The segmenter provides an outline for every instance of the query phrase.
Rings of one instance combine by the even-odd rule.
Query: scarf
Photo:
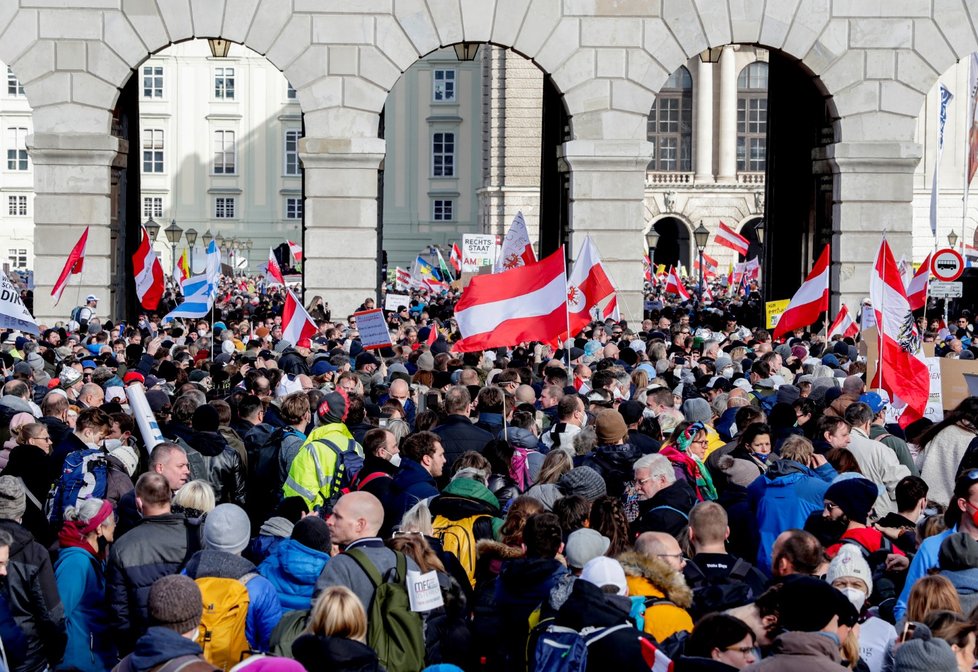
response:
[[[690,470],[695,479],[696,487],[701,499],[705,498],[714,501],[718,498],[717,492],[709,472],[701,460],[688,450],[698,433],[707,431],[705,425],[701,422],[696,422],[689,425],[676,439],[677,452],[685,458],[683,462],[692,469]]]
[[[113,512],[112,504],[108,500],[104,500],[101,507],[96,515],[86,523],[80,520],[66,520],[58,535],[59,543],[62,548],[75,547],[83,548],[97,558],[102,559],[102,555],[91,546],[86,537],[97,529]]]

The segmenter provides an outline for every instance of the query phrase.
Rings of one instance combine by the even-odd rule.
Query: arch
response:
[[[653,228],[659,233],[660,237],[652,259],[653,265],[664,264],[668,266],[682,263],[687,270],[691,272],[693,255],[693,227],[689,219],[682,215],[675,213],[669,213],[653,218],[645,229],[646,234]]]
[[[744,218],[735,226],[735,230],[747,239],[749,244],[748,251],[745,259],[751,259],[755,257],[762,258],[763,254],[763,246],[758,239],[756,231],[756,227],[765,221],[762,216],[751,215]]]

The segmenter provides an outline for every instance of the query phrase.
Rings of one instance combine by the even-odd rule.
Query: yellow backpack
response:
[[[251,648],[246,636],[246,622],[250,599],[245,585],[258,574],[250,573],[238,579],[211,577],[202,577],[195,580],[202,594],[203,602],[203,614],[199,628],[198,643],[203,650],[203,656],[208,662],[226,672],[250,654]]]
[[[475,577],[477,558],[477,543],[474,528],[479,519],[486,519],[491,521],[492,517],[485,514],[474,515],[457,520],[453,520],[439,514],[435,516],[432,522],[434,536],[440,540],[444,550],[453,553],[458,559],[465,571],[473,588],[475,584]]]

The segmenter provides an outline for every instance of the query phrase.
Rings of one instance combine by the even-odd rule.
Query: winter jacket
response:
[[[748,497],[756,519],[759,538],[756,566],[768,575],[771,571],[770,550],[779,533],[789,529],[803,529],[807,518],[810,514],[823,508],[825,492],[837,474],[834,468],[828,463],[813,470],[795,461],[782,459],[772,463],[764,475],[758,477],[748,488]]]
[[[138,639],[133,652],[127,656],[114,668],[112,672],[148,672],[176,658],[187,656],[198,656],[201,660],[200,670],[205,669],[204,664],[216,670],[203,660],[201,647],[195,642],[168,628],[154,626]],[[193,672],[198,672],[196,664]]]
[[[294,641],[292,651],[294,658],[308,670],[328,670],[332,672],[383,672],[375,651],[366,645],[354,640],[311,634],[305,634]]]
[[[556,559],[536,558],[520,558],[504,562],[496,582],[493,598],[496,614],[499,620],[498,656],[495,661],[503,666],[495,669],[517,670],[525,668],[526,641],[529,631],[529,616],[536,607],[545,600],[558,580],[567,573],[567,569]]]
[[[939,566],[939,550],[944,540],[951,535],[961,531],[956,527],[952,529],[947,529],[923,540],[914,556],[906,575],[904,586],[894,609],[894,618],[898,620],[905,616],[909,597],[913,584],[920,578],[928,574],[931,569]]]
[[[394,475],[392,484],[385,506],[385,520],[389,527],[397,524],[408,510],[420,501],[437,496],[439,492],[434,477],[419,463],[407,457],[402,457],[398,472]]]
[[[978,605],[978,568],[972,568],[953,571],[947,570],[943,570],[939,573],[950,581],[958,594],[962,609],[962,613],[969,614],[974,607]]]
[[[574,437],[582,431],[582,428],[573,424],[560,421],[556,421],[541,437],[541,443],[546,451],[559,447],[567,450],[574,454]]]
[[[899,462],[908,468],[912,476],[919,476],[919,471],[917,466],[913,459],[906,441],[901,438],[889,433],[885,427],[881,425],[873,424],[870,428],[869,438],[881,442],[892,450],[897,457]]]
[[[273,553],[275,548],[285,540],[290,538],[295,524],[283,517],[273,516],[261,524],[258,536],[253,539],[242,555],[258,566]]]
[[[231,447],[219,432],[195,432],[189,444],[203,456],[208,481],[214,489],[218,504],[231,503],[243,507],[246,502],[246,470],[239,454]]]
[[[104,564],[91,551],[78,547],[69,547],[61,550],[54,569],[58,588],[66,616],[67,644],[62,665],[87,672],[93,672],[110,669],[117,659],[106,599]]]
[[[488,431],[474,425],[467,416],[453,414],[446,417],[444,421],[432,430],[436,434],[440,437],[445,453],[446,460],[445,471],[449,473],[455,461],[464,453],[471,450],[481,453],[488,442],[492,440],[492,436]]]
[[[721,438],[730,441],[734,438],[732,431],[736,414],[739,408],[727,408],[714,424],[715,428]]]
[[[929,485],[928,498],[947,507],[952,495],[959,465],[971,442],[976,436],[975,432],[956,425],[950,425],[942,430],[922,448],[920,460],[920,475]]]
[[[660,642],[677,632],[693,630],[693,623],[688,610],[692,604],[693,595],[691,589],[687,586],[682,573],[675,570],[663,560],[628,550],[617,558],[625,571],[629,596],[645,596],[653,598],[652,603],[646,605],[644,630]]]
[[[659,491],[651,499],[639,501],[639,517],[631,523],[631,530],[633,537],[648,531],[665,532],[673,536],[678,536],[688,523],[688,513],[696,503],[696,496],[690,485],[684,480],[676,480],[675,482]]]
[[[11,451],[10,458],[3,474],[21,478],[26,488],[37,501],[36,505],[30,496],[26,497],[26,507],[21,523],[42,546],[49,547],[55,542],[56,536],[43,509],[53,482],[50,473],[51,458],[43,449],[30,445],[18,445]]]
[[[38,419],[38,422],[45,425],[49,429],[49,434],[52,440],[52,446],[60,444],[72,431],[70,426],[59,418],[52,416],[44,416]]]
[[[555,502],[563,496],[559,489],[555,483],[549,483],[545,484],[537,484],[531,487],[525,494],[534,498],[542,503],[546,511],[551,511]]]
[[[148,603],[149,592],[153,582],[160,577],[176,573],[187,558],[191,532],[182,514],[169,513],[145,518],[111,547],[106,571],[107,591],[114,628],[120,650],[126,652],[131,650],[137,638],[144,633],[149,624]]]
[[[316,582],[314,594],[318,594],[328,586],[341,585],[348,587],[361,599],[364,609],[368,611],[375,591],[374,586],[355,559],[345,552],[354,549],[362,550],[381,576],[387,578],[397,566],[395,552],[387,548],[379,537],[359,539],[347,546],[343,553],[331,558]],[[415,571],[420,571],[414,560],[407,556],[407,569]]]
[[[308,547],[292,539],[286,539],[277,545],[271,554],[258,568],[258,572],[268,580],[275,589],[282,607],[284,611],[310,609],[316,581],[330,558],[329,554]]]
[[[350,490],[364,491],[374,495],[382,502],[388,499],[393,481],[393,477],[399,469],[389,461],[375,455],[365,455],[364,464],[356,476]]]
[[[476,539],[497,537],[503,522],[500,511],[500,502],[485,485],[478,481],[465,478],[459,478],[451,481],[444,489],[441,494],[430,502],[430,510],[433,517],[442,515],[451,520],[457,520],[474,515],[491,515],[490,528],[484,534],[480,534],[477,525],[476,532]]]
[[[514,479],[508,474],[492,474],[488,477],[487,482],[488,488],[501,504],[504,510],[508,509],[509,503],[521,494],[520,490]]]
[[[876,514],[881,517],[896,511],[895,489],[900,480],[907,476],[911,475],[909,469],[900,463],[895,454],[890,448],[877,441],[870,439],[864,432],[857,428],[852,428],[850,436],[849,450],[856,459],[864,476],[875,483],[884,485],[887,491],[879,495],[874,506]]]
[[[249,601],[246,623],[246,637],[253,650],[264,651],[268,649],[270,636],[283,614],[275,588],[267,579],[259,575],[249,580],[245,585],[248,593]],[[185,574],[194,579],[208,577],[240,579],[247,574],[257,572],[257,568],[249,561],[237,555],[221,551],[205,549],[194,554],[186,565]]]
[[[330,496],[347,482],[351,481],[355,474],[339,473],[339,457],[335,450],[319,442],[329,441],[344,453],[351,448],[361,460],[364,455],[363,449],[354,439],[348,428],[343,423],[331,423],[318,427],[311,431],[293,461],[283,488],[284,497],[299,496],[304,498],[311,510],[323,504]]]
[[[643,455],[637,448],[626,443],[618,445],[606,445],[598,446],[590,453],[584,456],[576,466],[588,466],[595,470],[604,478],[609,496],[620,498],[624,492],[625,483],[633,479],[633,463]]]
[[[658,452],[661,446],[660,442],[656,440],[636,429],[629,429],[627,442],[638,450],[642,454],[653,454]]]
[[[49,663],[53,666],[61,660],[65,649],[65,615],[47,550],[35,541],[31,534],[13,520],[1,519],[0,529],[10,534],[13,540],[9,550],[9,558],[4,589],[15,623],[22,630],[27,642],[27,650],[22,664],[11,672],[32,672],[44,670]]]
[[[847,672],[848,668],[841,665],[839,649],[829,637],[818,632],[785,632],[776,638],[772,650],[772,655],[745,668],[743,672],[780,672],[784,670],[795,672]]]

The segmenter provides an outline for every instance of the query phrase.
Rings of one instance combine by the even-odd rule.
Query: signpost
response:
[[[963,295],[963,283],[959,281],[951,282],[942,282],[936,281],[929,284],[929,294],[936,298],[961,298]]]
[[[962,255],[954,249],[948,248],[944,248],[935,252],[932,258],[931,267],[931,273],[937,281],[950,283],[958,279],[962,274],[964,267],[964,261]]]

